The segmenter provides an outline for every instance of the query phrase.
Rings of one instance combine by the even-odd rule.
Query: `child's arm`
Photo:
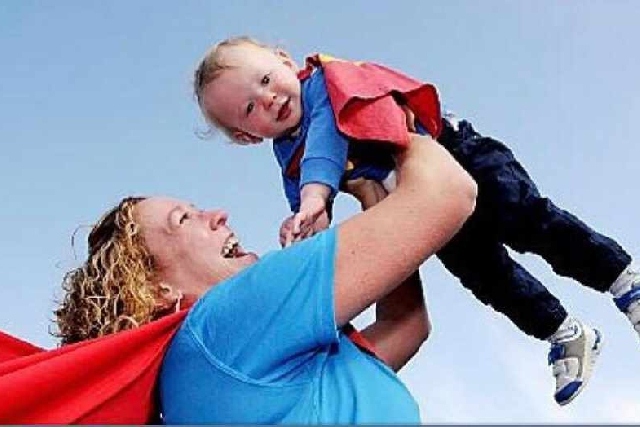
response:
[[[301,205],[298,213],[294,215],[291,230],[291,237],[293,242],[298,241],[311,236],[317,232],[319,227],[316,223],[321,216],[327,216],[327,207],[329,198],[333,190],[329,186],[319,183],[308,183],[301,188]]]
[[[280,230],[280,242],[284,246],[311,236],[329,226],[327,207],[328,201],[335,191],[331,186],[321,183],[331,181],[331,176],[337,175],[336,161],[346,160],[346,141],[335,129],[335,122],[330,119],[328,109],[325,104],[324,108],[319,108],[314,112],[315,120],[311,122],[310,132],[311,136],[304,158],[312,160],[314,167],[308,166],[317,178],[321,178],[319,182],[311,182],[302,186],[299,196],[300,204],[298,212],[285,220]],[[395,188],[395,171],[391,171],[389,180],[394,182],[389,188],[384,187],[379,183],[363,179],[351,180],[347,182],[347,191],[359,200],[363,210],[375,204],[384,198],[388,192]],[[406,124],[409,132],[415,132],[415,117],[412,111],[406,106],[401,106],[406,116]],[[312,138],[314,134],[322,134],[328,131],[327,137],[324,141]]]
[[[304,186],[300,192],[299,187],[299,181],[283,175],[283,182],[286,196],[293,213],[283,221],[279,231],[279,241],[282,246],[287,246],[293,242],[309,237],[329,227],[330,223],[330,212],[331,208],[329,200],[331,196],[331,191],[330,187],[317,183],[311,183]],[[296,231],[294,234],[294,217],[296,220]]]
[[[319,218],[328,217],[327,208],[332,198],[337,194],[347,161],[348,141],[337,129],[333,110],[328,96],[322,71],[318,69],[310,79],[305,87],[307,104],[308,108],[306,113],[309,118],[304,143],[304,152],[300,161],[299,195],[300,205],[297,209],[293,206],[294,215],[291,227],[284,230],[285,240],[285,245],[306,238],[327,227],[329,223],[318,223]],[[283,235],[284,222],[280,234]]]

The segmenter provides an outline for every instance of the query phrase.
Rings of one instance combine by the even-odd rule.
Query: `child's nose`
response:
[[[262,93],[261,97],[261,101],[265,109],[270,109],[272,105],[273,105],[276,99],[276,94],[270,91],[266,91]]]

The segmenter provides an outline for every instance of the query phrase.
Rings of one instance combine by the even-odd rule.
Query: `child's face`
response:
[[[297,126],[301,119],[302,112],[301,101],[301,86],[296,74],[296,66],[286,55],[249,44],[226,47],[221,54],[221,61],[229,68],[221,72],[219,76],[204,87],[202,101],[205,111],[216,119],[223,127],[233,130],[232,134],[237,140],[247,143],[258,143],[264,138],[275,138],[286,133]]]

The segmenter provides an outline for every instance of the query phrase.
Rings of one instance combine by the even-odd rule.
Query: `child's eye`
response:
[[[270,80],[270,76],[271,75],[267,74],[262,78],[261,83],[262,85],[266,85],[269,84]]]
[[[254,103],[252,102],[250,102],[247,106],[246,110],[246,114],[248,115],[253,111],[254,107]]]

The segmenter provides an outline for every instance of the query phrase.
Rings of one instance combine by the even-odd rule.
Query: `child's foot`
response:
[[[572,401],[584,388],[590,378],[593,367],[602,347],[602,336],[598,330],[581,324],[582,330],[578,336],[563,342],[552,343],[548,358],[549,364],[552,365],[552,371],[556,382],[554,398],[558,404],[565,405]]]
[[[618,297],[614,297],[614,301],[617,307],[628,317],[637,333],[640,335],[640,274],[636,282],[632,285],[630,289]]]

